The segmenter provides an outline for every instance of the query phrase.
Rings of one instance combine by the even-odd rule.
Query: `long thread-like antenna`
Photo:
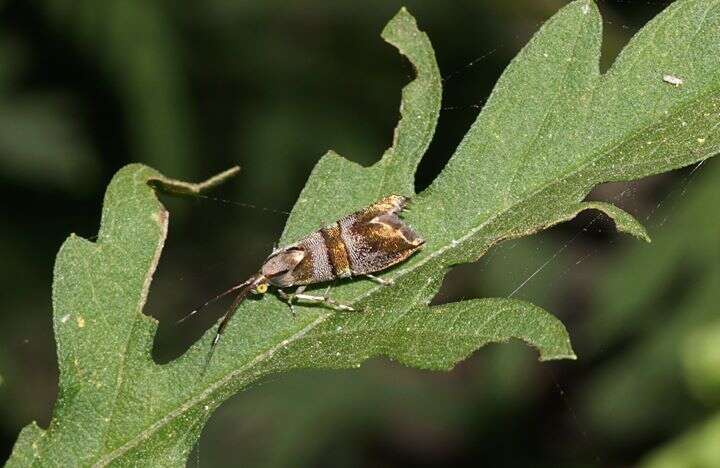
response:
[[[271,208],[253,204],[234,201],[200,194],[194,194],[195,197],[219,202],[231,205],[247,208],[255,209],[267,212],[288,216],[290,213],[286,211]]]
[[[221,319],[217,331],[210,348],[202,374],[203,377],[208,368],[218,342],[226,327],[230,320],[236,312],[239,306],[249,295],[258,284],[266,278],[259,274],[258,273],[243,283],[233,288],[232,290],[240,289],[240,291],[226,311],[226,312]]]
[[[201,311],[210,304],[227,295],[236,290],[241,288],[249,283],[253,278],[234,286],[210,299],[200,306],[195,309],[175,323],[178,324],[183,322],[192,316]]]

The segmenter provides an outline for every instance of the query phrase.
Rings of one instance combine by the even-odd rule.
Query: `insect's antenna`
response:
[[[242,288],[226,311],[225,315],[222,317],[215,336],[211,344],[210,350],[207,357],[205,367],[203,371],[203,376],[209,365],[215,350],[217,344],[226,327],[230,320],[236,312],[239,306],[249,295],[253,289],[264,277],[258,274],[252,277],[248,280],[235,288],[235,289]]]
[[[244,282],[234,286],[227,290],[210,299],[200,306],[195,309],[175,323],[178,324],[183,322],[192,316],[201,311],[210,304],[227,295],[234,291],[243,287],[252,281],[254,277]]]
[[[201,198],[242,207],[256,209],[263,211],[279,214],[286,216],[290,214],[289,212],[256,205],[252,204],[233,201],[209,196],[200,194],[194,194],[195,197]]]

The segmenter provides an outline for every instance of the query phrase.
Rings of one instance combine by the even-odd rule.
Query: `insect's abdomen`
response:
[[[308,236],[297,243],[297,248],[301,249],[306,253],[305,257],[292,272],[293,280],[292,285],[304,285],[329,281],[339,278],[346,278],[352,275],[348,253],[337,222],[333,225],[322,229]]]
[[[331,281],[337,277],[334,271],[330,258],[330,253],[327,247],[322,231],[316,231],[300,241],[296,244],[296,248],[302,249],[306,254],[303,260],[292,270],[292,283],[289,285],[305,285],[322,282]]]
[[[346,278],[352,275],[348,251],[338,223],[337,222],[333,225],[320,230],[325,243],[329,260],[332,267],[333,274],[338,278]]]

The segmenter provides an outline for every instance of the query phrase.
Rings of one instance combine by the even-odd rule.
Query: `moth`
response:
[[[293,302],[318,303],[338,310],[353,311],[352,307],[325,296],[317,296],[304,293],[306,286],[314,284],[328,282],[338,279],[363,276],[384,285],[392,283],[372,275],[405,260],[422,247],[425,241],[398,216],[407,206],[409,198],[397,195],[389,195],[354,213],[350,214],[290,245],[275,249],[266,259],[256,274],[212,299],[191,313],[188,317],[216,299],[233,292],[239,291],[232,304],[223,316],[211,346],[214,348],[239,305],[251,294],[265,294],[271,286],[277,289],[278,296],[287,303],[294,316]],[[291,294],[284,290],[293,287],[297,288]]]

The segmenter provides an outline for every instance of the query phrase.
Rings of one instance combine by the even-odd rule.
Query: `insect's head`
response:
[[[305,250],[295,247],[291,247],[286,249],[275,252],[266,260],[261,269],[260,274],[267,279],[269,283],[279,287],[287,287],[294,284],[294,278],[293,271],[306,256]],[[267,283],[265,283],[265,291],[267,288]],[[255,288],[259,291],[259,286]]]
[[[264,294],[268,291],[269,285],[267,278],[263,278],[258,281],[251,287],[250,292],[253,294],[260,295]]]

